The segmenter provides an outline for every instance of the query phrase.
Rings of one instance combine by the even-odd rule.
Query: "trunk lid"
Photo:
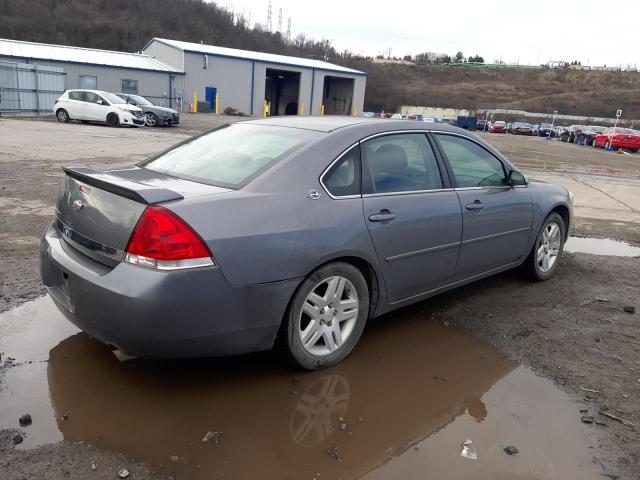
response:
[[[65,175],[61,192],[57,201],[55,225],[65,244],[101,263],[113,267],[123,260],[125,251],[132,232],[148,204],[159,204],[199,196],[223,193],[229,189],[202,184],[172,177],[138,167],[134,167],[103,171],[84,166],[64,167]]]

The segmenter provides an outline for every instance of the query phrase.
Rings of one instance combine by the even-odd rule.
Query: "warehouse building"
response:
[[[195,94],[199,102],[204,100],[208,108],[215,111],[217,95],[219,112],[228,106],[255,116],[263,115],[265,110],[271,115],[297,114],[304,115],[318,115],[323,114],[352,115],[362,113],[366,80],[366,73],[322,61],[309,59],[241,50],[159,38],[153,38],[143,49],[144,53],[178,70],[185,72],[185,90],[188,99]]]
[[[36,110],[31,99],[45,96],[47,100],[61,94],[66,89],[79,88],[103,90],[112,92],[135,93],[142,95],[159,104],[171,106],[182,93],[184,72],[161,62],[147,55],[103,50],[0,39],[0,90],[2,94],[0,108],[5,111],[20,109],[25,110]],[[50,112],[53,103],[40,102],[38,110]]]
[[[192,108],[200,111],[222,113],[227,106],[254,116],[295,114],[304,115],[356,115],[362,112],[366,80],[366,73],[322,61],[234,49],[158,38],[153,38],[140,53],[130,53],[0,39],[0,112],[25,111],[51,112],[52,100],[66,89],[81,88],[140,94],[157,104],[185,110]]]

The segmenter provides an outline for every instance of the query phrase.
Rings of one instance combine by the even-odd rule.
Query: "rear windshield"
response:
[[[237,123],[215,130],[176,147],[159,156],[141,164],[142,167],[177,177],[214,185],[232,188],[238,188],[249,182],[287,154],[322,135],[320,132],[293,128]]]

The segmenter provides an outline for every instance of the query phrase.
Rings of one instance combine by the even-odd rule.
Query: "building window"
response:
[[[138,81],[136,80],[126,79],[122,79],[121,82],[121,93],[130,94],[138,94]]]
[[[96,76],[88,75],[80,75],[79,78],[79,88],[84,89],[93,89],[93,90],[97,89],[97,78]]]

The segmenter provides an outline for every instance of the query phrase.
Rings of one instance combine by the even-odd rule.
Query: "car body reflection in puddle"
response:
[[[0,394],[0,404],[16,403],[24,405],[16,390],[41,397],[42,408],[33,419],[53,418],[66,441],[84,441],[138,458],[180,478],[314,478],[320,472],[322,478],[539,478],[595,478],[591,437],[576,412],[579,408],[554,386],[490,348],[453,329],[438,325],[412,308],[372,321],[356,350],[344,362],[328,370],[310,373],[293,370],[271,353],[234,358],[191,361],[118,361],[109,349],[80,332],[67,337],[50,350],[46,376],[49,388],[39,376],[8,375],[5,386],[15,394]],[[33,320],[32,325],[65,323],[48,299],[37,300],[48,307],[34,310],[45,318]],[[27,430],[31,444],[55,440],[49,430]],[[472,438],[478,461],[460,457],[461,443]],[[506,445],[517,445],[521,453],[513,458],[502,452]],[[36,382],[25,390],[13,383]],[[209,430],[215,440],[202,442]],[[1,426],[6,426],[7,416],[0,414]]]

